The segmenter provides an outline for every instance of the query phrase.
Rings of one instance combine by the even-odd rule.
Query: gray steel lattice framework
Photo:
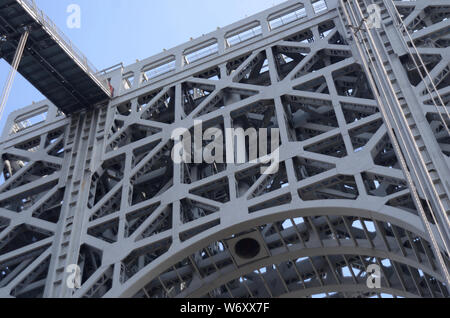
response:
[[[425,225],[429,225],[437,238],[439,228],[445,237],[437,242],[448,269],[448,256],[445,251],[448,238],[450,139],[445,126],[450,127],[448,115],[450,108],[450,3],[446,0],[394,1],[446,106],[435,106],[436,92],[427,93],[431,83],[422,79],[400,38],[409,39],[393,22],[391,1],[290,1],[151,58],[107,73],[117,95],[109,104],[67,117],[46,100],[13,113],[9,118],[0,145],[3,182],[0,186],[0,297],[367,297],[389,294],[398,297],[449,297],[448,284]],[[274,175],[261,175],[259,164],[175,165],[171,159],[173,129],[183,127],[192,130],[195,120],[203,120],[203,128],[280,128],[280,170]],[[369,50],[366,55],[359,49],[369,42],[365,32],[352,29],[351,7],[366,10],[370,3],[381,5],[383,21],[381,29],[372,32],[382,56]],[[400,144],[402,153],[412,152],[417,163],[406,160],[409,167],[420,167],[411,177],[416,185],[431,175],[432,187],[418,188],[419,210],[391,138],[392,134],[407,141]],[[382,107],[397,101],[407,126],[392,130]],[[366,270],[371,263],[382,267],[382,289],[368,289]],[[82,273],[82,287],[77,290],[68,289],[66,267],[78,263]],[[260,246],[252,256],[239,254],[239,244],[244,238]],[[27,124],[27,120],[46,112],[43,122]],[[383,83],[376,80],[377,69],[387,71]],[[412,144],[403,133],[409,127],[413,134]],[[425,211],[429,221],[423,222],[420,211]],[[403,118],[391,108],[393,118]]]

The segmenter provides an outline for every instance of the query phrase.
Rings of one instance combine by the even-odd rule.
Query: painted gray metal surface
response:
[[[4,181],[0,186],[0,297],[17,297],[375,297],[385,293],[400,297],[448,297],[448,285],[426,229],[427,223],[438,237],[438,228],[434,223],[423,222],[389,136],[386,120],[367,77],[368,73],[354,36],[337,1],[326,1],[327,8],[319,12],[321,2],[312,4],[309,0],[288,2],[148,59],[108,73],[117,96],[107,105],[66,118],[51,103],[44,101],[13,113],[9,118],[0,145]],[[171,159],[173,129],[183,127],[191,130],[196,120],[202,120],[205,127],[280,128],[280,169],[276,175],[260,175],[258,164],[176,165]],[[445,212],[448,191],[450,140],[438,115],[444,109],[430,105],[425,84],[418,80],[411,65],[402,66],[401,45],[383,53],[390,64],[426,146],[419,145],[431,158]],[[446,71],[449,63],[450,7],[449,1],[426,1],[396,2],[416,40],[430,37],[433,41],[417,41],[417,47],[425,57],[448,110],[450,93]],[[261,248],[254,258],[246,259],[237,254],[236,244],[244,238],[256,239]],[[66,267],[78,263],[82,274],[82,284],[79,290],[68,289]],[[366,269],[371,263],[381,266],[381,289],[368,289]],[[438,240],[443,259],[448,262],[444,241]],[[385,18],[382,29],[390,28],[389,34],[398,33]],[[48,111],[45,121],[37,123],[34,116]],[[438,224],[447,231],[443,212]],[[413,175],[414,183],[422,177]]]

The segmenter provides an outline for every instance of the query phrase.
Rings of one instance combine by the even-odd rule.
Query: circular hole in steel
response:
[[[256,240],[252,238],[245,238],[237,242],[234,248],[235,249],[235,253],[241,258],[246,259],[252,259],[256,257],[260,252],[261,248],[259,242]]]

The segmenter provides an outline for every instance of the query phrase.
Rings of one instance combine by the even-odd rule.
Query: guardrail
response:
[[[23,7],[27,9],[33,13],[38,22],[45,26],[54,38],[71,53],[72,57],[76,59],[78,63],[84,67],[86,72],[95,78],[98,82],[98,84],[103,86],[105,92],[109,92],[108,86],[105,80],[103,80],[99,75],[100,73],[97,69],[75,45],[71,41],[56,25],[43,11],[38,8],[34,0],[15,0]]]

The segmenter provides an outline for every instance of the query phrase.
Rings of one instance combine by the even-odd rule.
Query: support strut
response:
[[[8,75],[6,83],[1,95],[0,104],[0,120],[1,120],[11,89],[14,79],[21,61],[26,44],[29,35],[29,31],[27,29],[22,35],[20,39],[19,44],[16,50],[10,71]]]

